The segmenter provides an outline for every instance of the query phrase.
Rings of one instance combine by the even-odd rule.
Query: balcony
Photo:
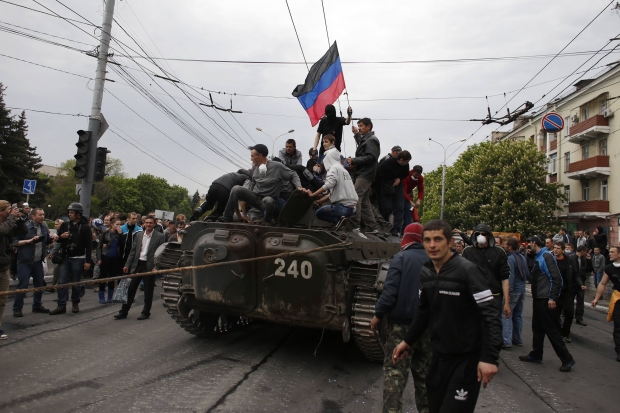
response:
[[[609,201],[597,200],[591,200],[585,201],[570,202],[568,216],[594,217],[609,215]]]
[[[594,178],[601,175],[608,176],[610,175],[609,156],[598,155],[600,156],[594,156],[587,159],[570,163],[569,170],[566,174],[566,178],[578,180]]]
[[[596,138],[602,134],[609,134],[610,130],[608,119],[601,115],[596,115],[577,124],[573,125],[570,129],[570,135],[567,140],[572,143],[580,143],[587,140]]]

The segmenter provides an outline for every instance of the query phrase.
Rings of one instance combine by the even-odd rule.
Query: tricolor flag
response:
[[[336,42],[335,41],[326,54],[312,66],[303,85],[298,85],[292,93],[299,101],[309,116],[312,126],[316,125],[324,114],[326,105],[334,103],[346,86],[345,83]]]

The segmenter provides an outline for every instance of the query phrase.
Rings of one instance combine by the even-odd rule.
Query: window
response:
[[[564,172],[569,172],[570,166],[570,152],[566,152],[564,155],[565,163],[564,168]]]
[[[582,148],[582,160],[585,160],[589,158],[589,146],[586,142],[586,144],[582,145],[581,150]]]
[[[583,106],[581,111],[582,113],[580,120],[583,121],[587,120],[589,117],[589,104],[587,104]]]
[[[607,100],[605,99],[600,101],[600,110],[599,114],[603,114],[604,112],[607,108]]]
[[[585,201],[589,200],[589,181],[585,181],[587,182],[582,182],[582,200]]]
[[[606,180],[602,180],[601,183],[601,200],[607,201],[608,199],[608,181]]]
[[[565,202],[570,202],[570,185],[566,185],[565,187],[564,185],[564,192],[567,198],[567,201]]]
[[[557,153],[549,156],[548,171],[548,172],[550,175],[558,173],[557,172]]]
[[[607,154],[607,138],[603,139],[601,139],[599,143],[599,155],[603,155],[606,156]]]

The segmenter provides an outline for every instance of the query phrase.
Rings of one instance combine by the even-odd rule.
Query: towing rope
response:
[[[35,292],[86,285],[98,284],[130,278],[155,275],[181,271],[197,270],[232,264],[250,262],[269,259],[282,258],[290,256],[309,254],[315,252],[342,250],[352,245],[352,242],[342,242],[342,243],[324,246],[306,250],[286,252],[274,255],[248,258],[239,260],[213,263],[196,266],[177,267],[163,270],[154,270],[149,272],[129,274],[125,275],[107,278],[99,279],[47,286],[25,289],[0,292],[0,296]]]

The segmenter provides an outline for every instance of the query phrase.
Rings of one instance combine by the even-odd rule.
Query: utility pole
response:
[[[429,141],[439,144],[442,148],[444,152],[444,156],[442,176],[442,186],[441,203],[440,220],[444,220],[444,211],[445,191],[446,171],[447,153],[447,149],[454,144],[465,141],[467,139],[463,139],[452,143],[446,147],[439,142],[429,137]]]
[[[97,147],[101,129],[101,109],[106,75],[106,71],[111,33],[115,0],[106,0],[100,42],[97,59],[98,59],[91,111],[89,118],[88,131],[93,133],[90,142],[89,159],[87,165],[89,165],[86,176],[82,181],[80,196],[80,202],[84,209],[84,216],[90,216],[91,201],[95,176],[95,170]]]

